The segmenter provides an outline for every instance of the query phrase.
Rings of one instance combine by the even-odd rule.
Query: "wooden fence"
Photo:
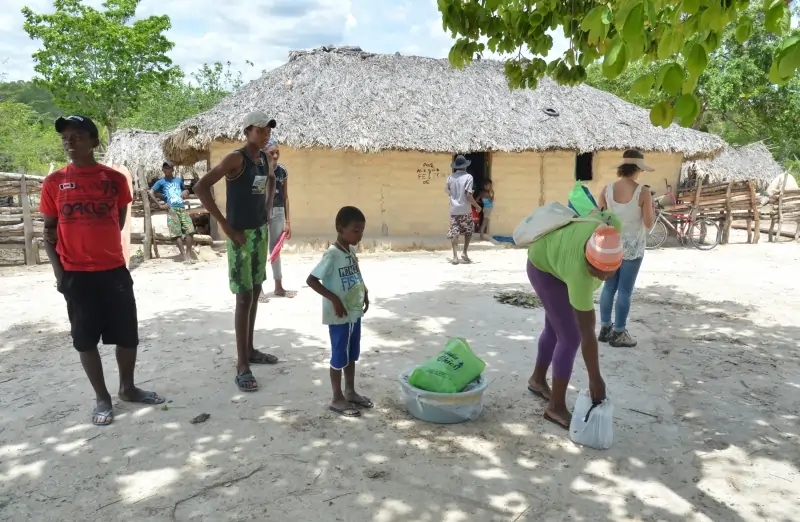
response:
[[[800,189],[785,190],[789,175],[788,171],[785,175],[778,194],[772,196],[766,206],[762,208],[762,212],[770,219],[770,225],[768,233],[769,242],[777,241],[781,236],[791,238],[795,240],[800,239]],[[786,222],[788,224],[795,223],[795,230],[793,234],[783,230],[783,226]]]
[[[43,216],[38,212],[39,200],[44,177],[10,173],[0,173],[0,249],[16,249],[24,251],[26,265],[33,265],[40,262],[39,248],[43,235]]]
[[[697,178],[694,186],[681,189],[677,194],[675,205],[670,210],[692,215],[696,218],[707,218],[718,222],[722,231],[721,244],[727,244],[729,240],[730,230],[735,221],[745,221],[748,234],[747,243],[758,243],[759,237],[758,233],[753,234],[753,230],[760,230],[759,200],[754,182],[747,180],[705,184],[703,178]]]

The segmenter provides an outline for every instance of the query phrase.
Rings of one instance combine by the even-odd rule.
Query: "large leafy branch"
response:
[[[753,33],[754,19],[747,11],[755,3],[748,0],[611,0],[604,2],[589,0],[437,0],[444,26],[456,39],[448,57],[455,67],[463,67],[484,51],[513,56],[506,61],[505,71],[510,86],[535,88],[542,77],[548,75],[561,84],[574,85],[587,81],[587,67],[600,59],[603,73],[609,79],[617,78],[633,64],[661,62],[657,70],[640,75],[631,87],[637,93],[660,92],[667,98],[652,105],[650,117],[653,124],[668,127],[676,117],[682,125],[693,125],[703,107],[695,92],[701,77],[709,64],[709,57],[722,46],[724,29],[735,23],[735,39],[741,43],[747,42]],[[800,35],[791,33],[791,9],[787,0],[764,0],[761,4],[766,29],[775,35],[785,36],[776,48],[769,71],[769,80],[776,85],[784,85],[797,75],[800,65]],[[553,47],[553,39],[547,32],[560,28],[571,45],[563,55],[548,62],[544,59]]]

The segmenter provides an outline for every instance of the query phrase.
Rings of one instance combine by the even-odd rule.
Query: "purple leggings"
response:
[[[552,377],[558,379],[570,380],[575,358],[581,342],[581,338],[574,310],[569,301],[568,289],[564,282],[552,275],[535,268],[529,260],[527,266],[527,272],[531,285],[542,302],[545,313],[545,327],[539,338],[536,365],[552,366]]]

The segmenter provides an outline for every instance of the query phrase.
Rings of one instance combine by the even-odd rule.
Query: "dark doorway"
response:
[[[575,172],[575,180],[584,182],[593,180],[593,172],[592,170],[593,156],[592,152],[576,155]]]
[[[490,175],[489,156],[487,152],[473,152],[464,155],[471,163],[467,170],[473,177],[473,184],[474,196],[477,196],[483,186],[484,181],[487,179],[491,179]]]

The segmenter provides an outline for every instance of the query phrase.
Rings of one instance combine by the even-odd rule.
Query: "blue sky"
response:
[[[444,33],[435,0],[222,0],[142,0],[136,15],[168,14],[173,22],[168,36],[175,44],[170,58],[186,72],[192,72],[205,62],[230,61],[235,69],[241,70],[246,80],[256,78],[263,69],[271,69],[285,63],[289,50],[311,48],[323,45],[357,45],[367,51],[427,56],[439,58],[446,57],[452,42],[448,34]],[[0,70],[6,73],[9,80],[24,80],[34,76],[31,54],[40,46],[38,42],[30,40],[22,28],[23,19],[20,10],[26,5],[37,12],[52,10],[52,0],[2,0],[3,12],[0,23]],[[567,44],[563,37],[554,35],[555,45],[551,56],[563,52]],[[98,0],[84,0],[87,4],[99,7],[102,2]],[[248,60],[254,63],[253,67],[244,64]]]

